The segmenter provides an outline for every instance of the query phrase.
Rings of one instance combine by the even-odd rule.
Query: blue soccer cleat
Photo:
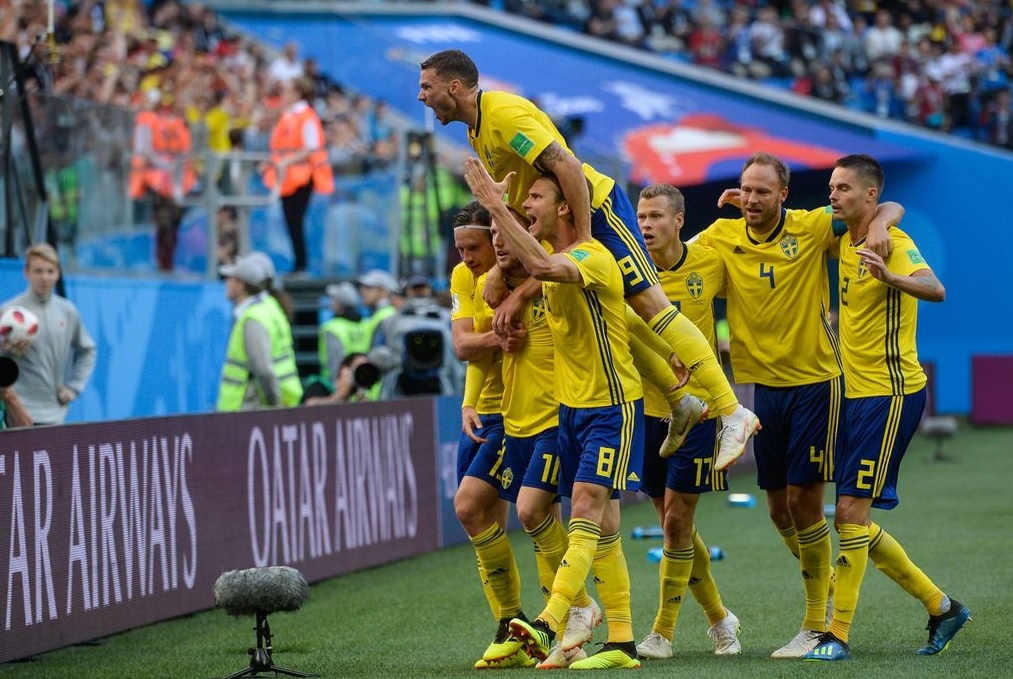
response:
[[[831,632],[827,631],[821,635],[815,648],[802,656],[805,661],[832,661],[849,660],[853,657],[847,643],[839,639]]]
[[[916,652],[920,655],[933,655],[943,653],[955,636],[971,619],[971,613],[967,607],[952,598],[950,610],[938,616],[930,616],[927,627],[929,633],[928,644]]]

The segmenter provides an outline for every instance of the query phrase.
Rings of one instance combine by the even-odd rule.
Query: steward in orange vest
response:
[[[316,92],[313,85],[307,78],[297,78],[282,84],[281,99],[284,110],[273,130],[270,142],[272,162],[263,169],[263,181],[268,188],[278,188],[281,197],[283,210],[293,249],[295,273],[305,273],[307,262],[303,222],[312,192],[331,194],[334,190],[333,172],[329,162],[323,128],[319,117],[310,103]]]

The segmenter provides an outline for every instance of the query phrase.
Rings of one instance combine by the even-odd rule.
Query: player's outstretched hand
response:
[[[512,172],[508,173],[502,182],[495,182],[481,162],[476,158],[467,158],[465,162],[465,179],[476,200],[489,211],[498,204],[502,204],[503,199],[516,173]]]

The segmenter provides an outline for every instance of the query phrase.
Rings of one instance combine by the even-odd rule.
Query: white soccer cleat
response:
[[[653,659],[664,659],[673,657],[673,653],[671,641],[660,634],[653,631],[639,643],[636,648],[639,657]]]
[[[708,408],[705,402],[694,396],[686,394],[680,400],[672,411],[666,438],[659,451],[659,457],[668,458],[682,446],[691,428],[707,416]]]
[[[770,657],[779,659],[788,658],[801,658],[806,654],[813,650],[818,644],[823,632],[814,630],[805,630],[803,629],[790,641],[784,646],[774,651]]]
[[[731,611],[726,608],[726,616],[721,620],[710,627],[707,633],[714,644],[714,654],[719,655],[738,655],[743,651],[737,636],[740,626],[740,621]]]
[[[580,646],[568,652],[564,652],[560,644],[555,644],[550,651],[547,657],[536,665],[536,669],[564,669],[568,668],[570,664],[588,658],[586,653]]]
[[[560,644],[564,652],[568,652],[583,645],[592,639],[594,628],[602,623],[602,611],[597,602],[592,598],[589,606],[583,608],[574,606],[569,609],[569,615],[564,634]]]
[[[739,404],[733,415],[722,416],[722,427],[719,438],[719,449],[713,468],[718,471],[723,471],[733,464],[743,454],[748,439],[761,429],[760,421],[754,413]]]

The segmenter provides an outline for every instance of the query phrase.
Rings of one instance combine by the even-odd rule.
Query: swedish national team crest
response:
[[[861,279],[868,273],[868,271],[865,260],[860,258],[858,264],[858,278]]]
[[[799,247],[797,239],[793,236],[791,234],[784,236],[780,242],[780,247],[782,251],[789,259],[793,259],[798,255]]]
[[[542,295],[532,300],[531,305],[531,321],[538,321],[545,317],[546,311],[546,304],[545,299]]]
[[[686,288],[691,297],[695,300],[700,298],[704,290],[704,281],[702,276],[696,272],[692,272],[686,279]]]
[[[501,472],[499,479],[500,478],[501,487],[505,490],[510,488],[514,479],[514,475],[512,470],[509,466]]]

